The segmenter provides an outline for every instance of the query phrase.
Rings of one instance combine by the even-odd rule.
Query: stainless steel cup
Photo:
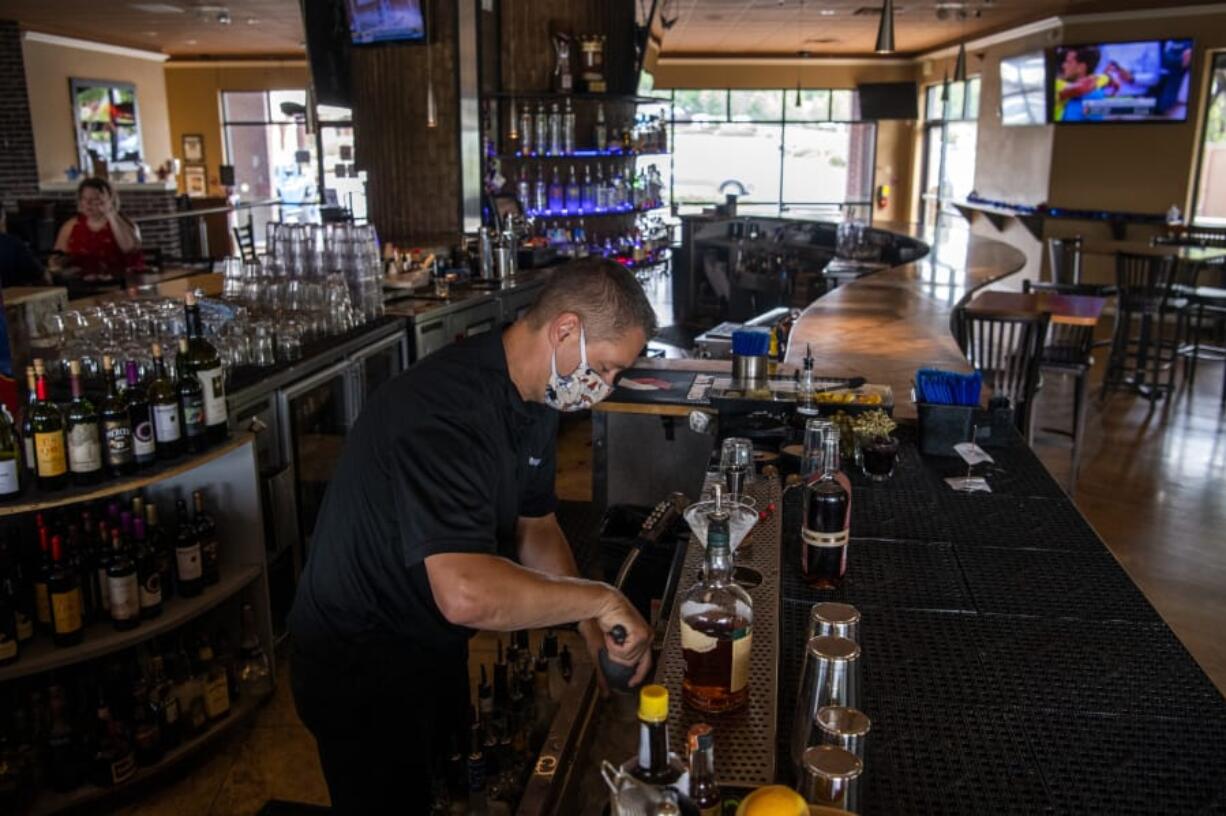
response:
[[[862,761],[852,753],[834,746],[822,745],[807,749],[803,754],[797,790],[809,804],[839,808],[853,812],[858,810],[858,781],[863,769]]]
[[[844,749],[863,761],[865,740],[871,728],[871,719],[858,709],[839,706],[824,706],[817,712],[815,723],[821,744],[830,745]]]
[[[846,638],[859,644],[860,614],[856,608],[850,605],[836,602],[817,602],[811,610],[808,632],[808,638],[826,635]]]
[[[856,643],[846,638],[831,636],[817,636],[808,641],[791,736],[791,759],[794,767],[799,767],[805,750],[821,741],[816,733],[816,719],[818,711],[826,706],[858,707],[860,696],[860,649]]]
[[[765,388],[768,377],[768,358],[764,355],[744,355],[732,354],[732,379],[735,387],[750,388]]]

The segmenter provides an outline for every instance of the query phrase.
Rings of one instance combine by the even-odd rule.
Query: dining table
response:
[[[992,316],[1026,315],[1046,313],[1050,315],[1051,322],[1069,325],[1092,326],[1097,324],[1106,303],[1106,298],[1050,292],[1032,292],[1028,293],[990,290],[977,295],[965,308],[969,314]]]

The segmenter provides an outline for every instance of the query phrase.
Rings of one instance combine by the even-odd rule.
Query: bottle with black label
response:
[[[199,380],[202,391],[206,431],[209,444],[216,444],[224,440],[228,433],[228,416],[224,384],[224,367],[216,348],[204,336],[200,308],[193,292],[185,294],[185,311],[188,349],[186,355],[181,354],[176,362],[186,375],[193,375]]]
[[[188,340],[180,337],[177,361],[177,378],[176,385],[180,406],[183,431],[187,449],[194,453],[203,451],[208,445],[205,420],[203,388],[199,379],[188,372],[186,362],[189,358]]]
[[[66,430],[68,465],[74,484],[84,486],[95,484],[102,480],[103,473],[102,451],[99,416],[91,401],[83,395],[80,364],[77,359],[69,362],[69,377],[71,400],[66,410]]]
[[[126,364],[126,377],[127,387],[123,395],[128,408],[132,430],[133,456],[137,468],[143,468],[152,465],[156,458],[156,443],[151,410],[147,393],[140,383],[138,367],[136,361],[128,360]]]
[[[52,558],[52,568],[49,574],[48,588],[53,626],[53,641],[57,647],[73,646],[81,642],[83,635],[82,604],[80,581],[76,572],[69,568],[64,557],[64,548],[62,536],[56,535],[51,538]]]
[[[23,474],[21,449],[22,444],[18,439],[13,419],[5,405],[0,404],[0,500],[16,497],[21,493],[23,486]]]
[[[204,585],[202,567],[201,547],[197,537],[196,531],[189,518],[185,500],[179,499],[176,503],[178,523],[175,545],[175,555],[177,578],[176,584],[178,595],[185,597],[193,597],[200,594]]]
[[[175,458],[181,454],[183,445],[180,411],[177,391],[167,374],[160,344],[154,343],[151,348],[154,368],[154,377],[148,388],[148,397],[151,408],[158,459],[166,460]]]
[[[68,465],[63,416],[59,409],[50,399],[42,359],[35,359],[34,364],[36,375],[36,389],[37,399],[32,408],[31,417],[32,432],[35,444],[39,490],[47,491],[61,490],[68,485]]]
[[[143,619],[157,618],[163,611],[163,598],[160,567],[157,557],[148,544],[146,537],[146,524],[144,519],[138,517],[132,520],[134,549],[136,555],[139,591],[140,614]]]
[[[107,472],[114,476],[121,476],[133,473],[136,468],[133,447],[132,423],[128,404],[118,393],[112,358],[108,355],[103,355],[103,375],[106,391],[100,406],[100,414],[102,427],[103,457]]]
[[[140,605],[139,584],[136,566],[125,549],[121,531],[117,529],[112,529],[112,559],[107,571],[110,613],[114,627],[118,630],[128,630],[136,627],[140,620]]]
[[[205,511],[203,491],[198,490],[193,492],[194,516],[192,521],[201,553],[202,575],[205,586],[219,583],[219,564],[220,550],[215,520]]]

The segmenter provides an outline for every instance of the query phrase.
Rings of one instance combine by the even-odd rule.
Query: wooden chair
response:
[[[256,253],[256,248],[253,223],[250,217],[245,226],[237,226],[232,228],[232,232],[242,258],[245,263],[253,263],[257,260]]]
[[[1008,398],[1014,410],[1015,422],[1019,430],[1029,441],[1033,438],[1031,420],[1033,403],[1039,384],[1039,366],[1047,335],[1050,316],[1045,313],[1020,313],[1012,315],[976,315],[962,308],[956,311],[956,337],[963,354],[974,367],[982,372],[984,383],[993,395]]]

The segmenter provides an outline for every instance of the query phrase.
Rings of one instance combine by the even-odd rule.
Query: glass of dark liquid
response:
[[[899,441],[894,437],[875,437],[861,442],[860,448],[862,456],[862,472],[874,482],[884,482],[893,476],[899,449]]]

